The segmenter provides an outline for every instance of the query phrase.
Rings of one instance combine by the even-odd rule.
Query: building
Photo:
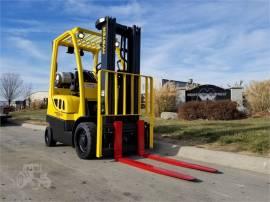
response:
[[[30,95],[30,99],[33,101],[37,100],[40,101],[46,99],[48,99],[48,91],[37,91],[39,92],[35,92]]]
[[[163,86],[168,83],[170,83],[174,85],[176,85],[174,86],[178,88],[185,87],[186,87],[188,83],[188,82],[181,81],[171,80],[166,79],[162,79],[162,86]]]
[[[16,100],[15,103],[12,104],[15,104],[11,106],[14,106],[16,110],[21,110],[25,108],[26,106],[26,101],[24,100]]]
[[[24,100],[18,100],[11,102],[11,106],[15,108],[17,110],[24,109],[26,107],[30,107],[31,103],[37,102],[40,103],[44,104],[46,107],[48,100],[48,91],[38,91],[33,93],[30,96]],[[8,105],[8,102],[6,101],[0,101],[0,106],[4,106]]]
[[[26,100],[26,105],[29,106],[30,106],[31,103],[36,102],[44,102],[42,103],[47,104],[48,100],[48,91],[39,91],[32,93]]]

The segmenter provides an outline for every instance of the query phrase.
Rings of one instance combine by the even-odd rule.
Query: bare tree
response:
[[[31,98],[30,98],[32,93],[33,87],[32,88],[32,83],[26,83],[25,85],[24,83],[23,90],[23,97],[26,102],[26,106],[28,102],[28,107],[29,107],[31,102]]]
[[[0,95],[9,102],[8,103],[9,107],[12,101],[20,96],[22,92],[23,82],[23,80],[21,79],[19,74],[11,73],[5,73],[1,75],[0,80]]]

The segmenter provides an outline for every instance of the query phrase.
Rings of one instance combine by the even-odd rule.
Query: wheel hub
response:
[[[80,150],[83,152],[86,152],[87,150],[87,138],[85,132],[83,131],[79,136],[79,142],[78,140]]]
[[[47,135],[46,133],[45,138],[46,143],[48,143],[49,139],[48,134]]]

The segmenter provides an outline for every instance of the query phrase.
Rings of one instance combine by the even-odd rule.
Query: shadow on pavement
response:
[[[4,127],[15,126],[20,126],[21,124],[22,123],[18,123],[13,121],[8,120],[6,121],[3,123],[2,122],[0,127]]]

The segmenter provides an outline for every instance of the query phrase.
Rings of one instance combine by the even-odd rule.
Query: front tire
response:
[[[52,130],[51,127],[47,126],[49,127],[46,127],[45,134],[45,142],[46,146],[51,147],[56,145],[56,141],[54,141],[53,136]]]
[[[96,126],[94,123],[86,122],[81,122],[76,128],[74,138],[75,147],[77,155],[82,159],[90,159],[95,157],[96,141]]]

